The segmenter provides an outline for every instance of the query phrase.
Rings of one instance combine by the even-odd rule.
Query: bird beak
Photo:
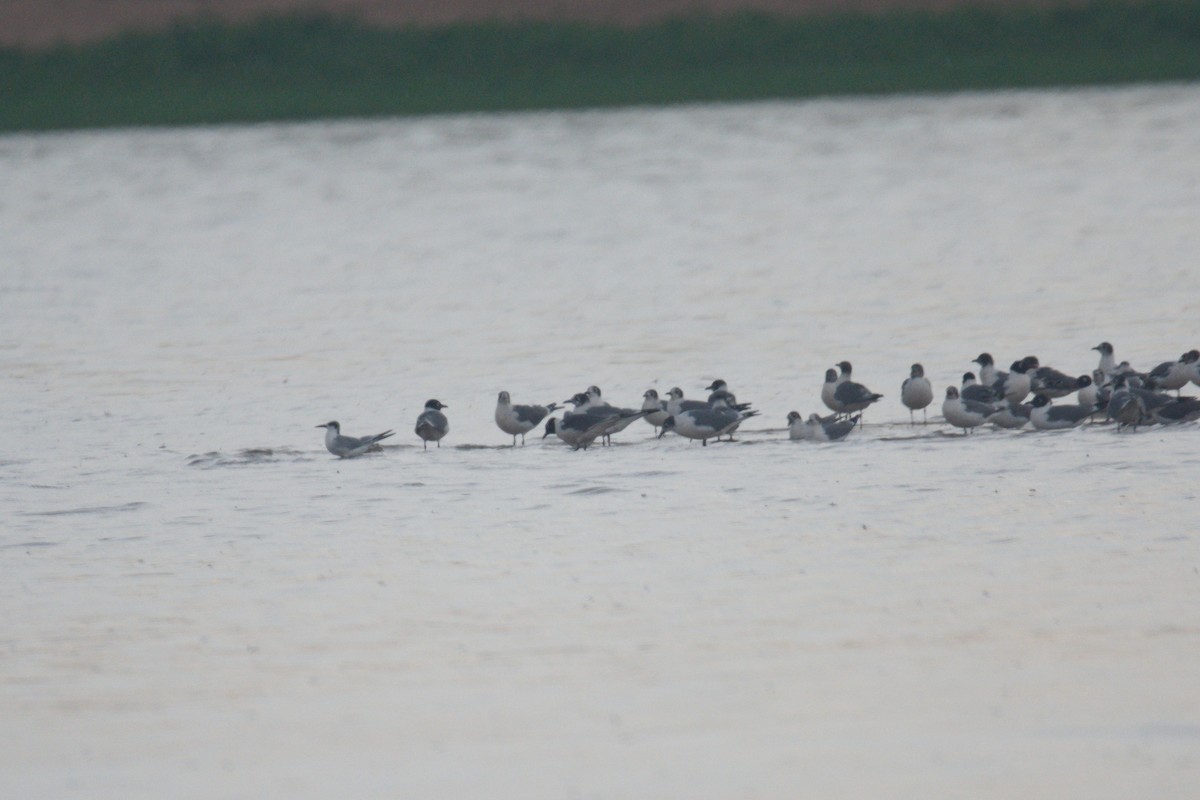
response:
[[[327,428],[327,425],[325,424],[321,424],[314,427],[318,428]]]

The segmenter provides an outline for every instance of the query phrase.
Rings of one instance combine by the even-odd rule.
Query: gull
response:
[[[819,414],[812,413],[804,423],[806,429],[805,438],[815,441],[826,442],[836,441],[845,438],[857,424],[860,417],[856,415],[846,420],[837,421],[822,418]]]
[[[987,422],[1004,429],[1020,429],[1029,423],[1032,405],[1007,402],[987,417]]]
[[[1182,354],[1175,362],[1164,362],[1155,367],[1147,376],[1146,381],[1147,387],[1153,389],[1176,390],[1178,395],[1179,391],[1193,378],[1195,364],[1200,361],[1200,351],[1192,350]]]
[[[552,403],[547,406],[537,405],[517,405],[512,403],[509,391],[500,391],[495,412],[495,421],[500,430],[513,436],[513,446],[516,447],[516,437],[520,434],[522,446],[525,442],[525,434],[532,430],[559,407],[556,403]]]
[[[643,396],[644,399],[642,409],[648,412],[643,419],[654,427],[656,435],[664,420],[670,415],[667,409],[667,403],[659,398],[658,392],[654,389],[648,389]]]
[[[607,401],[602,400],[602,393],[599,387],[595,385],[591,385],[584,393],[586,400],[584,404],[576,408],[576,411],[585,411],[593,409],[608,409],[613,408]]]
[[[688,438],[701,440],[704,447],[709,439],[717,439],[721,436],[734,431],[745,419],[757,415],[758,411],[738,411],[722,403],[715,406],[681,411],[666,418],[657,437],[662,438],[669,430]]]
[[[815,422],[824,425],[830,425],[838,421],[838,414],[823,417],[812,413],[807,421],[798,411],[791,411],[787,416],[789,431],[789,438],[793,440],[814,439],[810,424]]]
[[[1109,400],[1106,412],[1109,419],[1118,423],[1117,430],[1131,426],[1136,432],[1136,427],[1144,420],[1147,414],[1140,398],[1132,392],[1129,383],[1130,378],[1119,376],[1114,384],[1114,388]]]
[[[573,450],[586,449],[596,438],[609,435],[616,430],[618,425],[622,427],[627,423],[625,418],[619,415],[603,416],[584,412],[567,414],[560,421],[553,417],[546,423],[543,439],[551,435],[556,435],[563,441],[572,446]],[[634,413],[629,421],[645,416],[649,412],[639,411]]]
[[[1100,353],[1099,363],[1097,368],[1103,375],[1106,381],[1111,379],[1116,376],[1117,364],[1115,358],[1113,345],[1106,341],[1092,348]]]
[[[911,366],[910,377],[903,381],[901,389],[901,399],[903,404],[910,409],[910,424],[915,424],[914,412],[919,409],[923,411],[923,423],[927,423],[926,410],[927,406],[931,404],[933,397],[932,385],[924,375],[923,365],[916,363]]]
[[[667,411],[671,415],[675,415],[683,411],[709,408],[711,406],[707,402],[692,400],[685,400],[683,391],[678,387],[674,387],[668,391]]]
[[[1010,372],[1001,387],[1005,399],[1012,403],[1020,403],[1029,394],[1031,386],[1031,365],[1028,360],[1028,358],[1013,362],[1010,368]]]
[[[340,435],[340,424],[336,421],[331,421],[315,427],[325,429],[325,445],[330,453],[341,458],[348,458],[357,456],[374,449],[379,449],[377,443],[393,435],[395,431],[389,430],[375,435],[360,438]]]
[[[722,379],[716,379],[710,385],[705,387],[705,391],[711,391],[708,400],[708,405],[714,405],[719,401],[723,401],[729,407],[740,411],[747,410],[753,404],[749,403],[738,403],[735,396],[728,388],[728,384]]]
[[[1127,376],[1126,381],[1129,391],[1138,399],[1144,415],[1151,416],[1155,410],[1170,403],[1175,399],[1169,395],[1146,388],[1142,381],[1137,376]]]
[[[1192,421],[1200,419],[1200,398],[1189,397],[1185,398],[1178,398],[1153,410],[1152,415],[1158,422],[1165,424],[1172,424]]]
[[[808,438],[807,433],[807,426],[806,422],[800,413],[796,411],[790,411],[787,416],[787,420],[789,432],[789,438],[792,440],[798,440]]]
[[[993,357],[989,353],[984,352],[971,361],[980,365],[979,380],[982,385],[991,388],[996,389],[998,384],[1002,384],[1009,374],[996,369]]]
[[[714,409],[728,409],[742,415],[736,423],[724,430],[722,435],[728,435],[729,441],[733,441],[733,435],[744,420],[752,416],[757,416],[759,411],[749,411],[750,403],[737,404],[733,393],[725,392],[715,392],[710,397],[709,406]]]
[[[414,431],[423,441],[423,449],[427,449],[427,441],[435,441],[440,449],[440,441],[449,431],[448,419],[440,410],[449,407],[434,398],[425,402],[424,411],[418,416]]]
[[[825,373],[825,380],[822,386],[821,393],[822,402],[830,409],[836,412],[840,413],[839,408],[834,399],[834,395],[839,384],[837,371],[833,369],[827,369]]]
[[[1129,361],[1122,361],[1116,367],[1112,375],[1110,375],[1110,379],[1118,377],[1135,377],[1141,380],[1146,379],[1146,374],[1138,371],[1132,367]]]
[[[954,385],[946,388],[946,394],[942,407],[943,416],[948,423],[964,430],[964,434],[968,434],[972,428],[982,425],[996,409],[990,404],[961,399],[958,389]]]
[[[1036,395],[1040,394],[1052,399],[1066,396],[1091,383],[1091,377],[1086,375],[1075,377],[1068,375],[1050,367],[1037,367],[1031,379],[1031,391]]]
[[[1038,394],[1032,402],[1032,410],[1030,414],[1030,419],[1035,429],[1040,430],[1056,430],[1076,427],[1093,413],[1094,407],[1075,404],[1067,404],[1056,406],[1051,405],[1051,398],[1044,394]]]
[[[1089,406],[1099,411],[1103,409],[1107,401],[1108,394],[1103,387],[1105,380],[1103,370],[1095,369],[1089,384],[1080,388],[1077,394],[1077,401],[1080,405]]]
[[[593,386],[586,392],[576,394],[564,402],[572,404],[575,409],[564,413],[564,420],[568,418],[583,415],[590,417],[595,421],[613,419],[613,423],[602,435],[606,443],[611,443],[611,435],[623,430],[639,418],[644,416],[649,412],[614,407],[606,403],[597,403],[599,389]],[[596,390],[594,395],[591,390]]]
[[[611,434],[622,431],[632,423],[636,418],[631,416],[635,410],[624,408],[618,408],[603,400],[601,389],[595,385],[591,385],[583,394],[586,400],[581,404],[576,405],[575,412],[601,412],[610,416],[615,415],[622,417],[622,422],[611,430],[603,435],[604,444],[611,444]]]
[[[966,372],[962,377],[961,398],[994,405],[999,398],[997,392],[989,385],[979,383],[974,373]]]
[[[873,393],[863,385],[849,380],[837,384],[833,394],[834,410],[845,415],[864,410],[870,405],[882,398],[882,394]]]

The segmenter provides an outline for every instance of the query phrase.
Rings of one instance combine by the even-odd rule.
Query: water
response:
[[[911,429],[897,395],[910,363],[923,361],[940,397],[984,349],[1004,364],[1029,352],[1071,373],[1091,370],[1101,339],[1143,369],[1197,345],[1196,257],[1200,244],[1200,86],[1163,87],[150,131],[0,137],[0,504],[5,520],[0,538],[0,789],[9,797],[692,797],[1180,797],[1200,779],[1200,560],[1195,523],[1198,425],[1118,435],[1103,425],[1059,434],[992,432],[955,437],[940,423]],[[693,397],[716,376],[764,412],[730,445],[702,447],[634,425],[611,448],[575,453],[536,434],[515,450],[491,420],[498,390],[521,402],[558,401],[594,382],[620,405],[678,384]],[[786,412],[815,412],[824,368],[848,357],[859,380],[887,396],[844,444],[788,442]],[[329,457],[314,426],[335,418],[353,435],[398,429],[384,454],[345,462]],[[429,397],[446,402],[452,430],[440,449],[422,452],[411,425]]]

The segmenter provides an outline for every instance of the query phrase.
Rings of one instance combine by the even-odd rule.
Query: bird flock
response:
[[[1155,424],[1176,424],[1200,419],[1200,398],[1181,395],[1187,384],[1200,385],[1200,351],[1193,349],[1144,373],[1133,368],[1128,361],[1117,362],[1112,344],[1104,342],[1091,349],[1099,352],[1099,364],[1090,374],[1074,376],[1041,364],[1035,355],[1012,361],[1008,371],[999,370],[991,354],[984,352],[972,360],[979,369],[963,373],[961,386],[947,386],[941,408],[945,423],[966,433],[986,424],[1013,431],[1030,426],[1037,430],[1071,429],[1088,421],[1115,423],[1117,431]],[[599,441],[604,445],[639,419],[653,426],[658,440],[670,433],[701,442],[731,440],[743,421],[759,415],[751,403],[739,402],[725,381],[718,378],[706,387],[706,400],[688,400],[680,388],[672,388],[663,399],[655,389],[645,391],[641,408],[622,408],[607,403],[594,385],[562,402],[543,405],[514,404],[508,391],[499,392],[494,417],[498,429],[512,437],[512,446],[544,423],[543,439],[554,435],[577,451]],[[845,439],[861,422],[865,410],[885,396],[853,380],[852,364],[844,360],[826,371],[819,398],[832,414],[788,412],[787,421],[789,439],[828,442]],[[344,436],[336,420],[317,426],[325,429],[325,446],[335,457],[348,458],[381,450],[380,442],[394,435],[393,429],[365,437]],[[921,363],[914,363],[900,387],[900,401],[910,412],[910,425],[916,425],[916,411],[922,412],[921,424],[928,424],[927,412],[935,393]],[[449,423],[439,399],[429,399],[413,427],[425,450],[431,441],[437,445],[449,432]],[[1074,403],[1063,400],[1075,394]]]

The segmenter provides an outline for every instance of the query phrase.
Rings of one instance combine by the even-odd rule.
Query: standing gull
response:
[[[684,399],[684,392],[678,387],[674,387],[668,391],[667,411],[671,416],[689,410],[702,410],[711,406],[707,402],[694,400],[688,400]]]
[[[1098,365],[1098,370],[1103,374],[1105,381],[1110,380],[1116,376],[1117,372],[1117,363],[1115,358],[1113,345],[1106,341],[1092,348],[1100,353]]]
[[[962,428],[965,434],[970,433],[970,429],[982,425],[995,410],[993,405],[976,401],[961,399],[957,387],[951,386],[947,388],[942,408],[944,418],[951,426]]]
[[[933,391],[929,380],[925,377],[923,367],[920,363],[916,363],[911,366],[910,377],[903,381],[901,389],[901,399],[903,404],[910,409],[910,424],[915,424],[914,410],[923,410],[923,423],[927,423],[926,410],[933,400]]]
[[[1113,390],[1108,402],[1106,413],[1110,420],[1117,422],[1117,431],[1130,426],[1136,431],[1137,426],[1146,418],[1147,412],[1140,398],[1134,394],[1128,382],[1135,379],[1125,376],[1119,375],[1113,385]]]
[[[831,368],[826,370],[825,375],[825,379],[821,389],[820,395],[823,403],[831,410],[840,413],[839,408],[834,399],[834,395],[839,384],[837,371]]]
[[[601,435],[605,444],[611,444],[611,435],[623,430],[638,419],[650,413],[644,409],[640,411],[626,408],[618,408],[599,400],[599,389],[593,386],[586,392],[576,394],[564,402],[572,404],[574,409],[564,413],[564,419],[577,416],[586,416],[595,420],[613,420],[613,423],[606,428]]]
[[[423,449],[427,449],[427,441],[435,441],[440,449],[440,441],[449,431],[448,419],[440,410],[449,407],[434,399],[430,399],[424,405],[425,410],[418,416],[414,431],[423,441]]]
[[[644,400],[642,410],[646,411],[645,421],[653,426],[656,434],[664,421],[670,415],[667,409],[667,403],[659,398],[658,392],[654,389],[648,389],[643,396]]]
[[[575,450],[586,449],[599,437],[608,435],[615,431],[617,427],[627,424],[627,418],[620,415],[589,414],[585,412],[566,414],[561,421],[552,417],[546,423],[543,439],[551,435],[556,435]],[[647,412],[639,411],[634,413],[629,421],[645,416]]]
[[[717,379],[704,389],[711,392],[707,400],[710,405],[715,405],[719,401],[724,402],[727,406],[736,410],[743,411],[749,409],[753,403],[738,403],[735,396],[728,388],[728,384],[722,379]]]
[[[884,395],[872,392],[862,384],[849,380],[845,380],[837,385],[833,394],[833,399],[835,406],[835,411],[847,416],[855,412],[860,412],[864,410],[870,405],[881,399]]]
[[[525,442],[525,435],[539,424],[551,413],[559,407],[554,402],[547,406],[537,405],[517,405],[512,403],[509,391],[500,391],[495,412],[495,422],[500,429],[513,437],[513,446],[516,447],[516,437],[520,434],[522,446]]]
[[[331,421],[315,427],[325,429],[325,445],[330,453],[341,458],[348,458],[357,456],[374,449],[378,449],[377,443],[393,435],[395,431],[389,430],[375,435],[360,438],[340,435],[340,424],[336,421]]]
[[[682,411],[669,417],[665,420],[658,436],[662,438],[669,430],[688,438],[701,440],[704,447],[709,439],[717,439],[721,436],[734,431],[747,418],[757,415],[758,411],[737,411],[722,403],[715,406]]]

